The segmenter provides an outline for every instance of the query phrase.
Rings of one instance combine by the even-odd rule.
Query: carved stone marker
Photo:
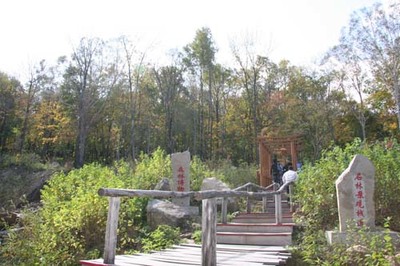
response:
[[[375,209],[373,197],[374,197],[375,175],[375,168],[370,160],[364,156],[360,155],[356,155],[352,160],[347,168],[339,177],[336,181],[336,186],[339,220],[339,231],[327,231],[326,236],[329,244],[339,242],[343,243],[346,242],[347,233],[346,231],[349,226],[359,227],[366,226],[374,232],[375,226]]]
[[[179,227],[185,231],[191,227],[193,221],[195,223],[200,223],[199,207],[195,206],[190,206],[190,197],[186,197],[184,198],[172,198],[172,203],[167,201],[154,199],[150,201],[147,206],[147,220],[149,225],[154,229],[161,224],[166,224],[175,227]],[[156,189],[177,191],[180,192],[185,192],[190,191],[190,154],[187,150],[186,152],[171,154],[172,174],[173,172],[172,184],[165,178],[157,184]]]
[[[171,154],[171,158],[173,177],[172,191],[185,192],[190,191],[190,154],[189,150],[184,152]],[[181,206],[190,206],[190,197],[184,198],[175,198],[172,200],[174,204]]]
[[[339,217],[339,231],[326,231],[327,240],[329,244],[338,243],[337,242],[351,244],[353,240],[350,233],[349,236],[346,230],[350,227],[358,227],[367,226],[369,230],[367,231],[366,236],[369,238],[375,236],[384,237],[385,235],[389,235],[393,241],[399,241],[399,235],[397,232],[382,230],[383,229],[375,226],[375,209],[373,197],[374,197],[375,175],[375,168],[370,160],[361,155],[356,155],[351,162],[349,166],[340,176],[336,181],[337,198]]]
[[[349,166],[340,176],[336,181],[336,186],[339,217],[339,232],[345,232],[347,227],[351,223],[355,223],[356,227],[366,226],[371,228],[375,227],[375,209],[373,195],[374,197],[375,173],[375,168],[369,159],[361,155],[356,155],[351,162]]]

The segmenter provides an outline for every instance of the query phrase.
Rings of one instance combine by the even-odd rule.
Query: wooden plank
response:
[[[222,221],[220,221],[224,224],[228,223],[227,222],[227,212],[228,198],[225,197],[223,198],[222,199],[221,213]]]
[[[265,262],[269,263],[273,263],[278,266],[282,259],[277,256],[268,255],[260,253],[241,253],[236,251],[234,252],[226,252],[218,253],[218,259],[217,257],[218,264],[230,262],[231,263],[235,262],[236,263],[243,262],[244,265],[247,265],[249,263],[258,263],[258,265]],[[163,252],[151,254],[148,258],[152,258],[153,260],[165,262],[174,262],[178,264],[186,262],[195,263],[199,261],[200,253],[198,252],[191,256],[184,256],[187,254],[182,254],[178,251],[174,252]],[[179,257],[176,255],[179,254]]]
[[[218,244],[216,248],[216,266],[245,266],[278,265],[284,264],[291,254],[283,247],[239,245]],[[171,248],[151,253],[141,253],[130,255],[118,255],[115,259],[115,266],[175,266],[197,266],[202,265],[202,260],[201,256],[202,252],[202,246],[195,244],[182,244]],[[102,259],[97,260],[81,261],[81,265],[104,265]]]
[[[129,261],[129,263],[150,263],[150,265],[196,265],[201,266],[200,253],[196,256],[182,256],[177,252],[173,254],[166,254],[162,253],[158,254],[151,254],[150,256],[141,254],[142,255],[131,255],[127,261]],[[156,263],[153,262],[158,262]]]

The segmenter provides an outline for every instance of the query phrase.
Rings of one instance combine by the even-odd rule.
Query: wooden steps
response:
[[[231,223],[223,224],[219,223],[221,224],[217,224],[218,232],[243,232],[266,233],[277,233],[281,232],[292,233],[293,229],[294,223],[284,223],[280,224],[270,223]]]
[[[275,223],[276,221],[275,214],[269,213],[254,213],[246,214],[242,213],[244,214],[240,214],[234,218],[233,218],[232,222],[235,223]],[[293,223],[293,218],[291,213],[283,213],[282,216],[282,223]]]
[[[253,245],[276,246],[287,246],[292,244],[291,237],[292,239],[292,233],[285,232],[281,233],[265,233],[243,232],[217,232],[216,237],[217,235],[217,243],[243,245]]]
[[[231,222],[225,224],[219,223],[216,230],[217,242],[219,244],[258,245],[271,246],[287,246],[292,244],[292,234],[294,225],[292,214],[288,203],[285,200],[282,204],[282,224],[276,224],[275,211],[275,206],[274,202],[267,202],[267,212],[261,213],[240,213],[235,217],[233,218]]]

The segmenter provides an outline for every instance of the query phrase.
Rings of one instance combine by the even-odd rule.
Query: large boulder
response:
[[[214,177],[209,177],[211,178],[205,178],[202,183],[201,189],[202,191],[209,190],[230,190],[229,186],[225,183],[221,181]]]
[[[154,188],[154,190],[169,191],[171,191],[170,182],[168,178],[163,178],[159,183],[158,182]]]
[[[172,203],[172,202],[156,199],[154,199],[148,202],[147,209],[147,221],[149,225],[152,229],[156,229],[160,225],[164,224],[173,227],[177,227],[181,228],[183,232],[188,231],[192,228],[192,223],[200,223],[201,219],[199,213],[199,208],[192,206],[180,206]]]
[[[230,190],[229,186],[225,183],[218,179],[214,177],[210,177],[212,178],[205,178],[202,183],[201,190],[201,191],[212,190],[216,190],[221,191],[226,190]],[[228,211],[230,212],[234,212],[239,210],[238,203],[238,198],[228,198]],[[222,198],[216,198],[217,205],[221,205],[222,203]]]

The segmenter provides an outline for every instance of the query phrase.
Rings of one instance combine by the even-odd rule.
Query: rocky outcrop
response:
[[[32,170],[17,166],[4,169],[0,169],[0,208],[4,208],[7,210],[13,210],[18,207],[27,202],[40,202],[40,191],[55,172],[62,170],[58,163],[54,163],[49,165],[46,170],[38,170],[32,171]]]

